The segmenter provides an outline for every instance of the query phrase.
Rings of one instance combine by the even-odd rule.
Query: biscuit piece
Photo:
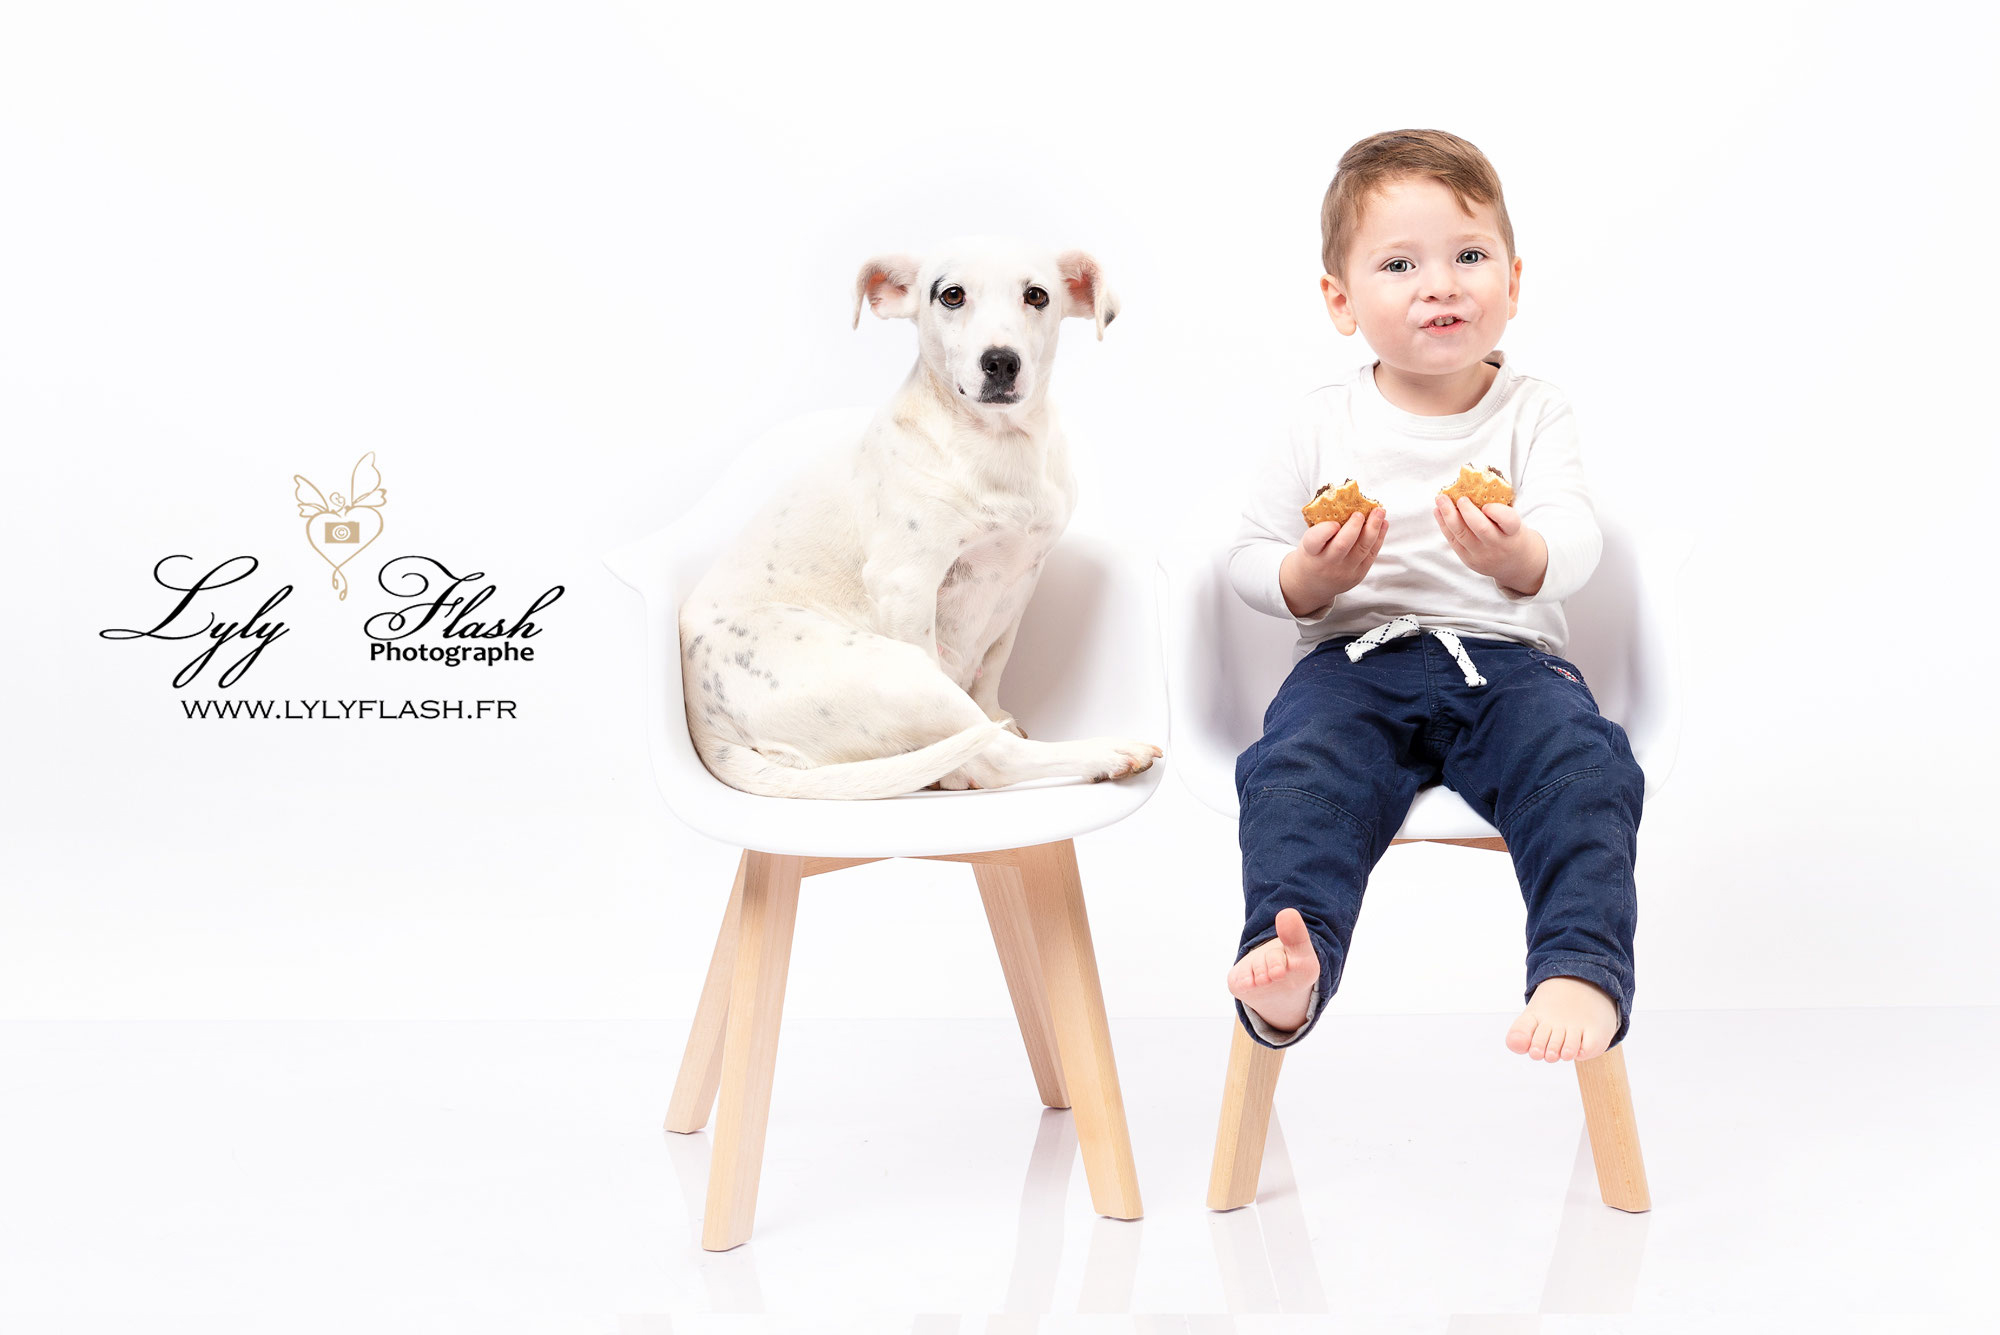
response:
[[[1329,521],[1341,526],[1354,513],[1364,514],[1380,507],[1378,502],[1363,495],[1357,483],[1350,477],[1337,489],[1330,484],[1323,484],[1308,504],[1302,508],[1302,513],[1308,525]]]
[[[1468,465],[1462,467],[1457,480],[1450,486],[1440,489],[1440,494],[1450,498],[1468,497],[1478,508],[1490,503],[1512,504],[1516,493],[1496,468],[1489,466],[1482,471]]]

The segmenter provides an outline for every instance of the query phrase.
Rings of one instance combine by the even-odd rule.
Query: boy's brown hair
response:
[[[1510,264],[1515,252],[1514,236],[1497,172],[1481,151],[1468,141],[1442,130],[1406,129],[1372,135],[1354,144],[1343,154],[1322,203],[1322,270],[1346,286],[1346,253],[1359,227],[1363,207],[1371,193],[1388,184],[1413,177],[1434,179],[1450,189],[1461,208],[1470,214],[1472,202],[1493,206]]]

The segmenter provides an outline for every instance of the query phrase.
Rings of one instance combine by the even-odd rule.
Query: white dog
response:
[[[1100,338],[1118,310],[1095,259],[1080,250],[1057,254],[983,238],[968,238],[925,258],[893,254],[868,261],[857,278],[854,323],[864,302],[881,318],[914,318],[921,344],[915,368],[851,448],[836,448],[765,506],[687,597],[679,616],[686,708],[693,743],[711,773],[737,789],[772,796],[856,799],[887,797],[927,788],[992,788],[1046,776],[1113,779],[1148,768],[1162,749],[1147,742],[1107,737],[1059,743],[1032,741],[999,703],[999,684],[1032,589],[1073,511],[1077,486],[1046,390],[1062,316],[1093,318]]]

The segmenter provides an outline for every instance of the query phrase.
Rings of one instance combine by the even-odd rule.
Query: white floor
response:
[[[1114,1020],[1114,1042],[1148,1214],[1133,1224],[1091,1213],[1069,1114],[1041,1110],[1012,1021],[795,1021],[784,1027],[754,1240],[727,1254],[698,1248],[709,1139],[659,1130],[685,1026],[665,1023],[16,1023],[0,1025],[0,1327],[10,1331],[567,1331],[657,1335],[721,1332],[1366,1332],[1441,1334],[2000,1331],[1994,1110],[2000,1103],[2000,1010],[1890,1010],[1640,1013],[1626,1051],[1655,1208],[1627,1216],[1598,1202],[1573,1070],[1514,1057],[1500,1042],[1511,1014],[1330,1018],[1286,1061],[1258,1205],[1221,1216],[1202,1206],[1229,1032],[1227,1020]]]

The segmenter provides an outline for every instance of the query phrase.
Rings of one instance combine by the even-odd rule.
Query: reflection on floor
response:
[[[1996,1169],[1986,1130],[2000,1085],[1992,1066],[2000,1013],[1967,1009],[1662,1013],[1638,1016],[1626,1051],[1655,1210],[1630,1216],[1600,1204],[1572,1068],[1517,1058],[1500,1043],[1511,1014],[1337,1018],[1286,1061],[1256,1205],[1220,1215],[1202,1205],[1229,1038],[1228,1020],[1113,1020],[1113,1035],[1148,1215],[1127,1223],[1091,1213],[1069,1113],[1041,1109],[1012,1021],[797,1021],[784,1028],[753,1241],[725,1254],[699,1249],[710,1137],[658,1130],[685,1026],[661,1023],[0,1024],[0,1327],[111,1331],[145,1315],[152,1330],[432,1330],[474,1317],[480,1331],[769,1332],[1428,1332],[1432,1335],[1992,1330]]]

